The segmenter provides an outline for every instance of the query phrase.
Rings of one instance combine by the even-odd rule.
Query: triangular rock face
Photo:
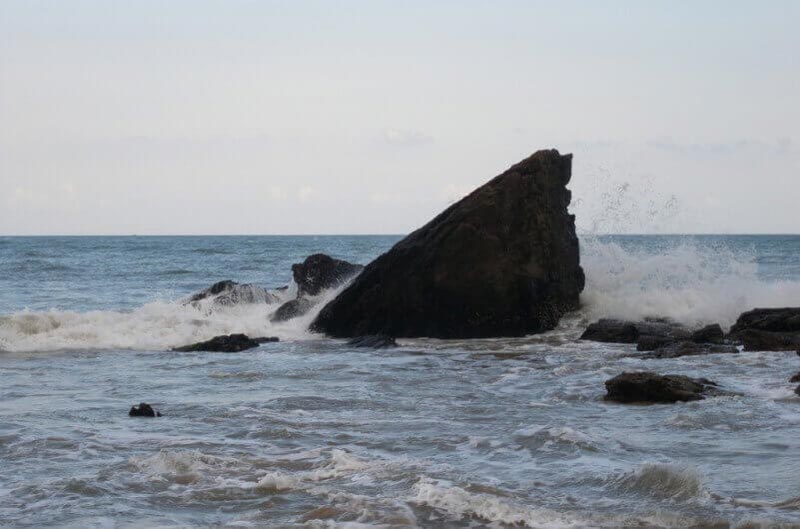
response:
[[[379,334],[401,337],[463,338],[525,335],[554,329],[564,312],[577,309],[585,276],[579,264],[579,247],[572,216],[566,211],[572,196],[566,187],[571,175],[571,155],[560,155],[555,149],[535,153],[478,189],[396,244],[392,249],[375,260],[335,299],[325,306],[311,326],[312,330],[339,337]]]

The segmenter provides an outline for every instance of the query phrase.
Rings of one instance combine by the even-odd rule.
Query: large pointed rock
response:
[[[515,336],[542,332],[554,328],[563,314],[578,307],[579,295],[584,285],[584,274],[579,264],[579,251],[573,217],[567,210],[572,194],[565,188],[571,177],[571,155],[560,155],[555,149],[538,152],[509,169],[446,210],[371,263],[338,297],[324,307],[311,326],[313,330],[338,337],[382,334],[397,337],[469,338],[474,337]]]

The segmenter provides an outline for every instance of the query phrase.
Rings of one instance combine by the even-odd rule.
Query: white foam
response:
[[[184,304],[179,301],[148,303],[132,311],[101,311],[79,312],[72,311],[20,312],[0,317],[0,351],[13,352],[42,352],[66,350],[161,350],[210,339],[215,336],[241,332],[251,337],[277,336],[284,340],[298,340],[314,338],[308,327],[318,312],[346,286],[342,286],[337,289],[324,292],[316,298],[317,305],[307,314],[284,322],[272,323],[268,319],[284,300],[270,304],[260,303],[219,306],[212,303]]]
[[[800,306],[800,281],[767,281],[759,278],[754,256],[744,252],[734,252],[726,248],[704,247],[692,239],[658,250],[626,250],[620,244],[583,236],[581,243],[581,259],[586,275],[586,287],[581,297],[583,307],[582,312],[590,319],[605,318],[640,319],[653,316],[669,318],[692,325],[717,322],[726,327],[734,323],[740,313],[757,307]]]

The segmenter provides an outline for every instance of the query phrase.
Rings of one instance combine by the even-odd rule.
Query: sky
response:
[[[800,233],[800,2],[674,1],[433,2],[357,1],[72,1],[2,0],[0,14],[0,235],[94,234],[404,234],[420,226],[451,203],[540,148],[573,153],[572,206],[580,232],[597,233]]]

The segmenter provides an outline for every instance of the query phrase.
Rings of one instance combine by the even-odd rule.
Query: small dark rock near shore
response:
[[[738,353],[738,349],[735,345],[727,344],[699,343],[688,341],[683,341],[667,344],[659,347],[650,353],[644,355],[645,357],[656,358],[673,358],[685,356],[726,353]]]
[[[611,319],[602,319],[589,325],[580,338],[597,342],[637,344],[637,351],[653,352],[646,357],[655,358],[666,358],[713,353],[735,353],[739,350],[731,344],[726,344],[724,340],[724,332],[719,324],[714,324],[692,331],[680,324],[666,319],[648,319],[636,322]]]
[[[138,405],[132,406],[129,412],[129,416],[134,417],[160,417],[163,415],[161,413],[154,410],[151,405],[143,402]]]
[[[312,330],[338,337],[384,334],[399,337],[465,338],[512,336],[540,333],[554,328],[563,314],[578,308],[580,293],[584,286],[584,274],[579,264],[579,248],[573,215],[567,213],[572,193],[566,188],[571,176],[571,155],[561,155],[556,149],[537,152],[466,196],[369,264],[339,296],[324,307],[312,324]]]
[[[353,338],[347,344],[354,347],[361,348],[389,348],[397,346],[396,340],[392,337],[385,335],[370,335]]]
[[[337,259],[324,254],[315,254],[308,257],[301,263],[292,265],[293,278],[298,287],[298,297],[305,295],[315,296],[324,290],[334,288],[344,283],[360,272],[364,266]]]
[[[681,375],[661,375],[650,372],[625,372],[605,382],[607,391],[606,400],[624,403],[668,403],[703,400],[707,394],[716,393],[716,383],[703,378],[696,379]]]
[[[277,296],[266,289],[252,284],[240,284],[231,280],[225,280],[216,283],[209,287],[189,297],[187,303],[193,304],[206,299],[211,299],[215,305],[222,306],[228,306],[240,304],[274,303],[280,299]]]
[[[224,335],[215,337],[207,341],[200,342],[180,347],[173,348],[173,351],[180,352],[197,352],[201,351],[214,352],[238,352],[253,348],[258,347],[259,342],[243,334],[232,334],[230,335]]]

